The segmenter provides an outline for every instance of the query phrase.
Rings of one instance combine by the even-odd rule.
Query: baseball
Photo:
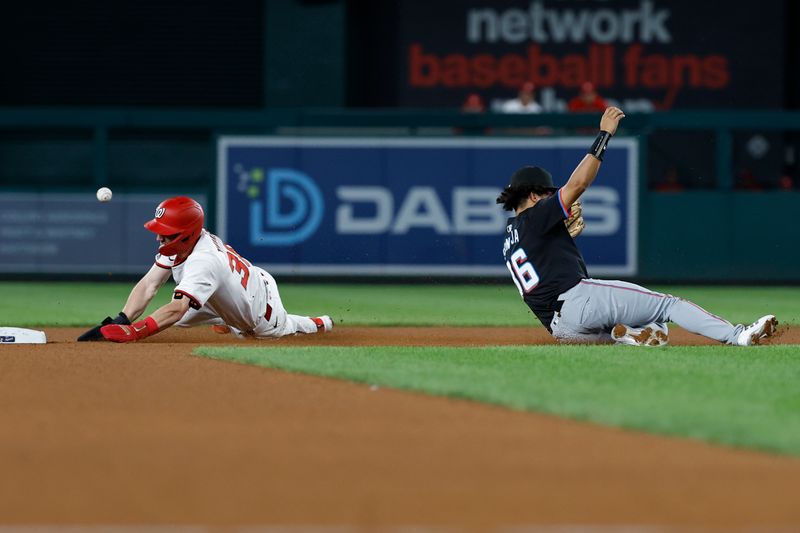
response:
[[[96,191],[96,195],[97,199],[101,202],[107,202],[111,200],[113,195],[112,191],[107,187],[102,187]]]

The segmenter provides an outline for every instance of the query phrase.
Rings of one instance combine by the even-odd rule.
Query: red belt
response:
[[[266,311],[264,317],[268,322],[271,318],[273,310],[270,304],[268,303],[267,302]],[[267,281],[262,274],[262,276],[265,288],[266,294],[265,294],[268,299],[269,293],[269,286]]]

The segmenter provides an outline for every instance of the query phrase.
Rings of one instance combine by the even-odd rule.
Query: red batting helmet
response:
[[[144,224],[145,228],[159,235],[168,236],[177,236],[170,242],[159,247],[159,253],[164,256],[171,256],[190,251],[200,237],[204,222],[204,213],[202,207],[194,200],[188,197],[179,196],[165,200],[157,207],[154,218]]]

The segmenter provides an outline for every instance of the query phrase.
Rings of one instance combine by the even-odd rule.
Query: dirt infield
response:
[[[557,344],[543,328],[519,327],[430,327],[426,328],[414,327],[338,327],[333,335],[304,335],[264,341],[249,341],[232,339],[229,335],[218,335],[209,328],[179,329],[173,328],[143,341],[147,343],[227,344],[232,342],[258,344],[323,345],[348,346],[387,346],[392,345],[407,346],[442,345],[463,346],[533,344]],[[670,345],[719,345],[717,342],[673,326],[670,330]],[[776,336],[769,340],[769,344],[800,344],[800,328],[780,326]],[[48,330],[48,342],[72,342],[85,329],[60,328]]]
[[[458,529],[497,530],[503,526],[563,524],[574,525],[788,528],[800,527],[800,460],[603,427],[462,401],[431,397],[192,357],[194,345],[236,341],[203,329],[166,332],[139,344],[75,343],[75,329],[49,329],[47,346],[0,346],[0,524],[152,524],[344,526],[368,531],[393,526],[454,526]],[[329,334],[268,341],[262,345],[511,344],[549,342],[538,328],[341,328]],[[700,338],[676,331],[673,342],[694,344]],[[778,342],[797,342],[797,330],[787,330]]]

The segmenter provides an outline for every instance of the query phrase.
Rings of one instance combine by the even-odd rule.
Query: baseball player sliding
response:
[[[667,321],[672,321],[687,330],[727,344],[743,346],[757,344],[774,333],[778,323],[774,315],[763,316],[749,326],[735,325],[706,311],[692,302],[666,294],[654,292],[632,283],[594,279],[588,277],[584,260],[573,239],[583,226],[577,201],[581,195],[592,183],[599,169],[608,143],[625,114],[617,107],[608,107],[600,120],[600,132],[587,154],[576,168],[564,186],[556,188],[549,173],[540,167],[524,167],[517,170],[496,201],[509,211],[514,211],[516,216],[508,219],[503,250],[505,262],[524,301],[555,338],[563,342],[615,343],[644,346],[662,346],[668,343]]]
[[[157,207],[154,218],[143,225],[155,234],[160,245],[154,265],[133,288],[122,311],[116,318],[107,317],[101,324],[81,335],[79,341],[108,340],[114,342],[133,342],[155,334],[172,326],[187,327],[209,324],[219,333],[233,333],[239,337],[261,338],[330,331],[334,326],[330,316],[310,317],[288,314],[283,306],[275,279],[264,270],[252,265],[214,235],[204,229],[204,215],[202,207],[193,199],[186,197],[174,197],[164,201]],[[177,283],[171,302],[159,308],[151,315],[135,323],[130,323],[140,317],[161,286],[166,282],[171,274]]]

